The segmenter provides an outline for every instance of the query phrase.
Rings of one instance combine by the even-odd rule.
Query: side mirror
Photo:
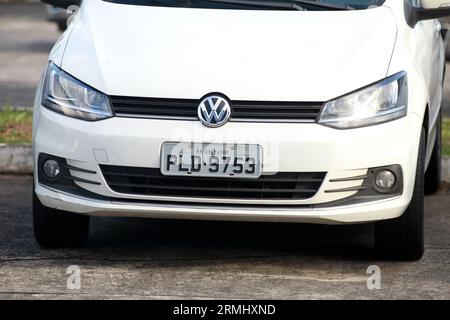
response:
[[[67,8],[72,5],[75,5],[80,6],[82,1],[83,0],[40,0],[44,3],[57,7],[66,9]]]
[[[450,0],[413,0],[411,5],[411,1],[404,1],[408,4],[407,7],[409,13],[408,24],[413,27],[417,22],[424,20],[428,20],[437,19],[445,17],[450,16]]]

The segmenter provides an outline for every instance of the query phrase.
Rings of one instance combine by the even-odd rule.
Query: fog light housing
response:
[[[388,192],[393,188],[395,187],[397,180],[396,176],[395,175],[392,171],[388,170],[381,170],[376,174],[375,179],[375,184],[378,190],[382,192]]]
[[[61,171],[61,167],[59,163],[55,160],[51,159],[45,161],[42,168],[44,173],[48,178],[53,179],[57,178],[60,175]]]

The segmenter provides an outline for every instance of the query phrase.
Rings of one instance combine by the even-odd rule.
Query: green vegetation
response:
[[[450,118],[444,118],[443,120],[442,143],[442,147],[443,155],[445,155],[450,156]]]
[[[0,143],[15,144],[26,144],[31,143],[32,137],[32,112],[30,111],[15,110],[10,107],[6,107],[0,110]]]

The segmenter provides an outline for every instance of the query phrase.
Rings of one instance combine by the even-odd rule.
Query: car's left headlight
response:
[[[406,72],[400,72],[379,82],[339,98],[327,102],[323,107],[318,121],[320,124],[339,129],[348,129],[373,125],[391,121],[406,116],[408,104],[408,95],[407,76]]]
[[[42,105],[47,108],[70,117],[76,118],[88,121],[95,121],[109,118],[113,116],[108,96],[92,88],[71,76],[57,67],[54,63],[50,62],[48,66],[45,78],[42,99]]]

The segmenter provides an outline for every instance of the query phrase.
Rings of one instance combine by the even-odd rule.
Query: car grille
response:
[[[272,102],[250,101],[231,101],[232,110],[231,121],[248,121],[271,122],[314,122],[317,118],[323,104],[319,102]],[[201,100],[189,99],[171,99],[149,98],[123,97],[112,96],[111,101],[113,110],[116,116],[121,117],[135,117],[188,120],[193,120],[197,119],[197,109]]]
[[[164,176],[160,173],[160,169],[100,165],[101,169],[107,183],[113,191],[124,194],[155,196],[186,197],[203,198],[240,199],[250,200],[263,199],[283,200],[288,199],[298,200],[311,198],[316,194],[322,183],[326,174],[322,172],[297,173],[285,172],[272,175],[266,175],[256,179],[226,178],[200,177],[184,177]]]

